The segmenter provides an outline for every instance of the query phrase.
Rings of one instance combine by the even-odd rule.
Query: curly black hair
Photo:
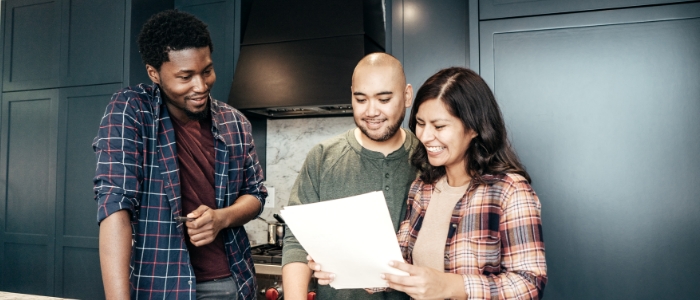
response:
[[[158,13],[149,18],[142,28],[138,38],[139,50],[144,64],[150,65],[159,71],[163,63],[169,61],[169,57],[168,52],[194,48],[199,48],[208,46],[211,52],[213,52],[213,46],[208,29],[206,24],[191,14],[174,10],[167,10]]]

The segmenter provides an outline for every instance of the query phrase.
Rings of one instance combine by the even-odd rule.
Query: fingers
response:
[[[196,218],[195,220],[184,223],[189,228],[194,229],[198,229],[213,222],[213,213],[214,211],[210,208],[206,206],[202,205],[194,211],[188,214],[187,217]]]
[[[323,285],[327,285],[331,283],[334,279],[335,278],[335,274],[329,272],[325,272],[321,271],[321,265],[317,263],[309,256],[306,257],[308,261],[307,265],[310,269],[314,271],[313,275],[312,276],[317,279],[318,284]]]
[[[212,209],[205,205],[200,205],[198,208],[188,214],[187,213],[187,217],[192,218],[198,218],[208,210]]]
[[[419,272],[418,268],[410,264],[404,262],[396,261],[390,261],[389,264],[392,267],[406,272],[410,274],[410,275],[414,275],[418,272]]]
[[[327,285],[331,283],[334,279],[335,278],[335,274],[327,272],[317,271],[313,272],[313,277],[317,278],[317,281],[319,285]]]

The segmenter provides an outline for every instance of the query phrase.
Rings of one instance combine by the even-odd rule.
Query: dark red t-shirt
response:
[[[176,149],[178,157],[183,217],[195,210],[202,204],[216,210],[215,194],[214,171],[215,156],[214,139],[211,129],[211,118],[200,121],[191,120],[184,124],[171,117],[176,137]],[[212,243],[198,247],[191,244],[185,227],[185,238],[197,282],[201,282],[231,276],[228,266],[228,259],[225,253],[222,231]]]

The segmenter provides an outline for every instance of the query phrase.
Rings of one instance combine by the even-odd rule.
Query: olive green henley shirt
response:
[[[354,129],[316,145],[309,152],[292,189],[288,205],[297,205],[348,197],[375,191],[383,191],[394,227],[396,232],[405,214],[408,191],[412,182],[416,179],[416,170],[409,162],[410,157],[419,142],[414,134],[402,128],[406,134],[403,146],[386,156],[379,152],[372,151],[362,147],[354,136]],[[408,299],[408,295],[398,292],[385,292],[370,294],[363,290],[337,290],[326,285],[318,287],[317,296],[319,300],[330,299]],[[292,262],[307,263],[307,253],[299,243],[289,228],[286,228],[283,252],[283,266]],[[363,216],[357,216],[359,220]]]

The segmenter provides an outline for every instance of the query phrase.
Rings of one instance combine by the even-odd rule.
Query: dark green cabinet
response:
[[[92,177],[94,173],[95,160],[91,145],[105,108],[112,94],[120,88],[119,84],[5,93],[2,98],[0,161],[0,255],[2,275],[0,279],[0,290],[15,292],[58,296],[83,299],[99,299],[104,297],[100,273],[98,250],[98,227],[96,223],[96,205],[92,191]]]
[[[700,3],[692,3],[487,21],[480,23],[481,74],[493,89],[500,105],[514,146],[533,179],[533,186],[540,198],[549,278],[545,292],[546,299],[695,299],[700,293],[700,258],[696,254],[700,246],[700,184],[700,118]]]
[[[19,1],[6,0],[3,18],[5,29],[3,55],[4,70],[3,75],[3,91],[11,91],[41,88],[51,88],[59,86],[59,70],[61,19],[61,0],[29,0]]]
[[[53,260],[55,229],[55,221],[56,157],[58,90],[37,91],[8,93],[3,94],[1,106],[0,171],[0,271],[0,290],[24,293],[52,294],[55,265]]]
[[[3,91],[15,91],[122,82],[124,71],[125,17],[126,1],[94,0],[7,0],[3,19],[5,23]]]
[[[62,5],[61,43],[60,76],[60,86],[63,87],[122,82],[124,65],[125,13],[126,1],[102,0],[63,0]]]
[[[687,0],[584,0],[586,1],[578,0],[479,0],[479,16],[481,20],[492,19],[526,16],[588,11],[620,8],[645,6],[685,2],[690,2]]]

